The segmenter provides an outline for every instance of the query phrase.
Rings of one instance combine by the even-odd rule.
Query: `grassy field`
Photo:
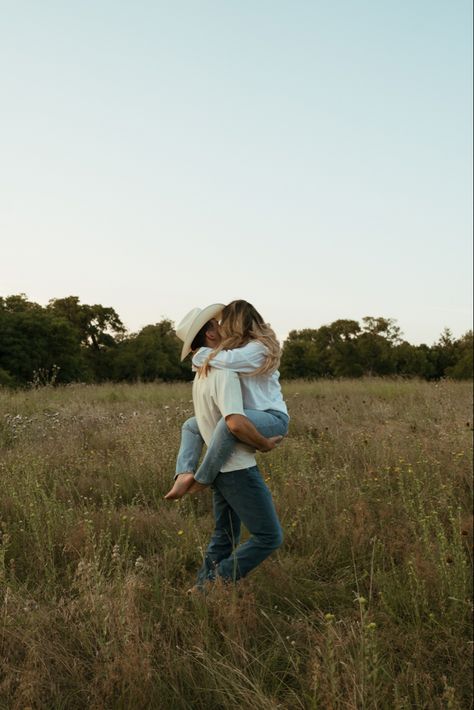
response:
[[[258,457],[261,470],[272,490],[285,532],[284,546],[235,588],[216,587],[207,597],[186,597],[212,529],[211,494],[170,503],[162,499],[172,479],[181,423],[192,412],[191,385],[79,386],[0,393],[0,709],[139,709],[188,710],[240,708],[256,710],[297,709],[429,708],[463,709],[471,707],[472,384],[364,380],[286,384],[284,389],[292,418],[289,438],[273,454]]]

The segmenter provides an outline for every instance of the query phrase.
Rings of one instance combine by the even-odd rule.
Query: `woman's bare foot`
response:
[[[186,492],[190,494],[194,494],[199,493],[207,489],[209,487],[195,480],[194,481]]]
[[[182,497],[187,493],[189,488],[191,487],[194,480],[194,476],[192,472],[180,473],[176,478],[173,486],[169,492],[164,496],[165,499],[170,500],[176,500]]]
[[[267,439],[267,445],[264,447],[259,448],[260,453],[261,452],[268,452],[272,450],[282,441],[284,437],[282,436],[275,436]]]

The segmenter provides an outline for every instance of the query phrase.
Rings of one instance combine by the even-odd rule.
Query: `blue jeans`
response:
[[[238,440],[229,430],[223,417],[217,424],[205,456],[198,469],[198,464],[204,443],[199,430],[196,418],[192,417],[183,424],[180,448],[176,464],[176,474],[187,472],[196,472],[194,478],[204,485],[211,485],[230,456]],[[287,434],[288,430],[289,417],[282,412],[275,410],[262,411],[245,409],[244,412],[247,417],[255,426],[262,436],[269,437]]]
[[[197,575],[197,586],[201,587],[207,581],[212,581],[219,576],[225,581],[235,581],[245,576],[282,544],[283,534],[269,489],[264,482],[258,467],[254,467],[230,472],[221,473],[216,477],[213,487],[213,502],[215,522],[215,528],[206,552],[202,566]],[[245,543],[239,545],[241,524],[245,525],[251,536]]]

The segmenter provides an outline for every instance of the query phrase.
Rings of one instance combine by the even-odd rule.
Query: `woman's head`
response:
[[[280,359],[280,346],[275,334],[252,304],[244,300],[236,300],[231,302],[223,309],[219,325],[219,332],[222,339],[219,345],[209,356],[203,368],[204,375],[209,365],[212,366],[212,359],[219,351],[238,348],[246,345],[252,340],[259,340],[266,348],[268,353],[265,363],[257,370],[250,374],[254,375],[271,373],[278,368]]]
[[[222,339],[237,338],[241,340],[241,345],[253,338],[256,331],[257,331],[266,325],[262,317],[252,304],[244,300],[236,300],[229,303],[222,311],[219,328]]]

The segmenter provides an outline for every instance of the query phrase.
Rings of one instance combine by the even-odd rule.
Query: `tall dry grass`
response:
[[[233,589],[217,586],[207,597],[186,597],[213,526],[210,494],[172,504],[162,500],[172,478],[181,422],[192,412],[190,385],[80,386],[0,393],[0,600],[0,707],[9,709],[157,708],[167,710],[218,708],[284,709],[441,708],[462,710],[471,706],[471,602],[472,522],[471,513],[472,387],[468,384],[366,380],[354,382],[291,383],[284,388],[292,417],[290,436],[274,454],[260,457],[260,467],[273,493],[286,534],[281,550]]]

